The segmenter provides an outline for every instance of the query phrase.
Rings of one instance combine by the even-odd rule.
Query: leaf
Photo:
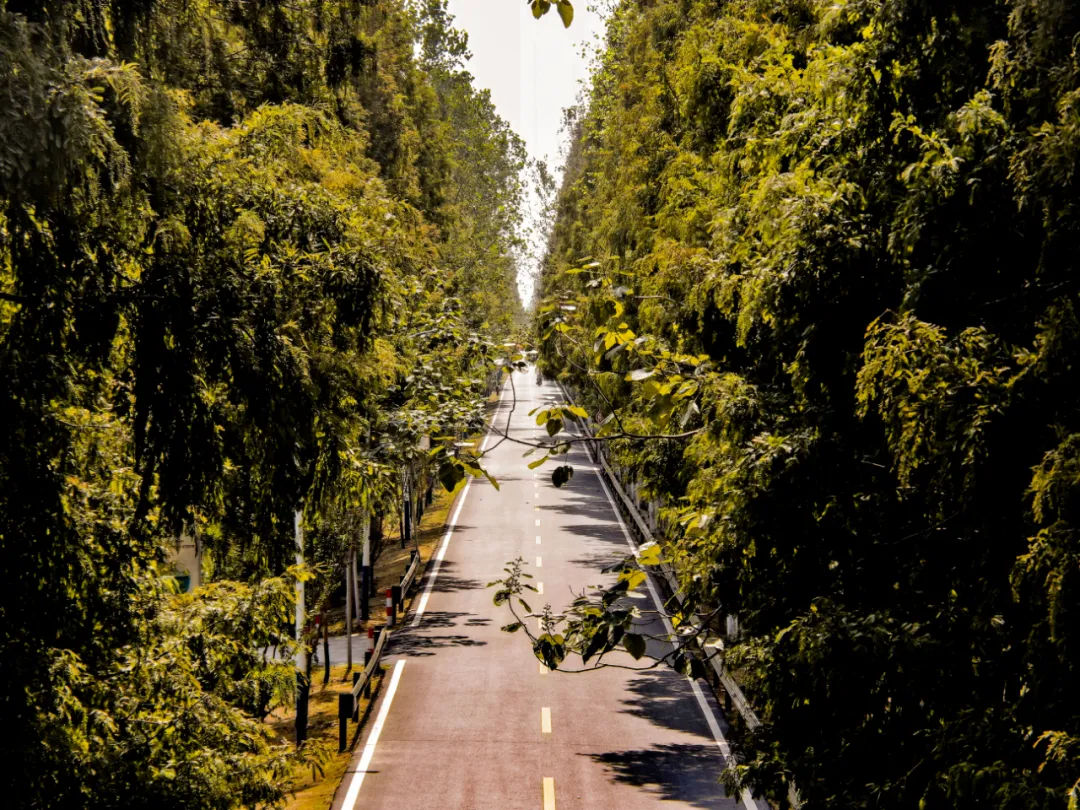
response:
[[[579,418],[587,418],[588,414],[586,410],[579,406],[570,406],[563,409],[564,413],[568,413]]]
[[[655,370],[641,369],[635,369],[625,376],[626,381],[638,382],[643,381],[651,377],[655,374]]]
[[[532,613],[532,609],[524,600],[519,597],[519,602],[523,609],[529,613]]]
[[[564,27],[569,28],[573,20],[573,8],[571,4],[568,0],[559,0],[557,7],[559,15],[562,20]]]
[[[565,484],[573,477],[574,471],[572,467],[568,465],[562,465],[553,470],[552,477],[552,483],[556,488],[560,488]]]
[[[654,542],[640,547],[637,559],[639,564],[643,565],[652,566],[659,565],[660,562],[661,552],[659,545]]]
[[[625,571],[620,574],[620,580],[627,582],[627,590],[633,590],[646,581],[647,577],[645,572],[638,570]]]
[[[625,633],[622,639],[622,643],[627,652],[636,660],[640,660],[644,655],[646,651],[646,641],[641,635],[632,633]]]
[[[516,632],[523,627],[523,622],[514,622],[501,627],[502,632],[512,633]]]
[[[549,457],[547,454],[539,459],[531,462],[527,465],[529,469],[535,469],[539,467],[547,461]]]
[[[459,464],[448,462],[441,466],[438,472],[439,481],[447,492],[453,492],[459,482],[465,478],[465,473]]]

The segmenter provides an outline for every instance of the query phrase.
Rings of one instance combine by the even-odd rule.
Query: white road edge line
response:
[[[341,810],[353,810],[363,781],[374,754],[377,743],[388,714],[393,698],[398,687],[405,662],[405,659],[398,659],[390,683],[376,719],[363,750],[360,762],[357,769],[354,773],[345,797]]]
[[[712,708],[708,703],[696,681],[687,676],[699,705],[703,713],[720,751],[726,760],[730,758],[730,747],[720,728],[718,721]],[[636,558],[639,552],[603,477],[594,466],[594,471],[610,504],[627,543]],[[662,602],[652,580],[652,576],[647,573],[646,582],[650,595],[662,619],[668,633],[674,636],[674,630],[668,618],[662,611]],[[759,810],[756,802],[748,790],[744,789],[740,795],[746,810]]]
[[[434,560],[424,591],[418,603],[415,614],[410,626],[415,627],[419,626],[426,608],[450,540],[469,491],[472,480],[469,477],[459,497],[453,514],[448,524],[447,529]],[[480,447],[480,452],[483,453],[492,434],[492,430],[488,430]],[[504,380],[498,403],[501,405],[508,386]],[[494,427],[494,419],[491,427]]]

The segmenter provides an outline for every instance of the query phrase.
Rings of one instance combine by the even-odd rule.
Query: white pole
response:
[[[362,600],[358,598],[357,603],[358,617],[362,620],[367,619],[369,614],[369,602],[372,588],[371,553],[370,544],[371,516],[365,511],[362,517],[361,531],[362,559],[362,574],[360,582],[360,592],[362,596]]]

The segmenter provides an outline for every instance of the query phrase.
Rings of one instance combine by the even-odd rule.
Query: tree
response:
[[[765,724],[740,740],[736,781],[783,805],[791,778],[810,807],[1051,807],[1080,802],[1080,709],[1068,684],[1076,677],[1074,495],[1076,412],[1071,373],[1078,347],[1073,100],[1079,81],[1071,45],[1080,23],[1073,9],[1054,4],[772,3],[744,0],[725,4],[623,3],[609,22],[607,43],[570,156],[542,280],[536,333],[545,367],[574,385],[622,464],[635,471],[646,493],[666,499],[664,553],[675,566],[692,611],[734,613],[743,631],[726,652]],[[591,629],[579,615],[559,633],[584,651]]]

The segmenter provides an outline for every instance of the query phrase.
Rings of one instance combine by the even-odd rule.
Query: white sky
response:
[[[574,1],[575,18],[569,29],[564,28],[553,5],[548,14],[535,21],[525,0],[449,0],[449,11],[455,16],[454,26],[467,32],[472,56],[468,66],[477,87],[490,89],[493,102],[499,113],[525,141],[531,157],[544,159],[553,171],[561,168],[562,124],[563,109],[573,105],[583,82],[588,76],[589,56],[603,32],[603,23],[599,15],[586,7],[588,0]],[[520,283],[523,300],[527,303],[531,294],[532,280],[526,267]]]

